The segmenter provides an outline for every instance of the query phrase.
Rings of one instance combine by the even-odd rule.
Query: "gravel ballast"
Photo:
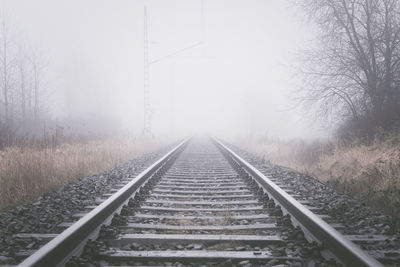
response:
[[[357,243],[361,248],[365,250],[373,256],[377,256],[381,255],[379,251],[386,251],[389,258],[394,257],[400,258],[400,231],[391,227],[391,218],[371,208],[347,195],[338,192],[329,186],[308,175],[297,172],[293,170],[271,164],[265,161],[265,160],[237,147],[230,145],[232,150],[259,170],[266,176],[277,183],[285,185],[286,188],[290,190],[289,194],[298,196],[297,198],[305,199],[312,204],[307,205],[317,209],[319,214],[327,215],[330,217],[327,222],[331,224],[339,224],[343,226],[337,229],[341,234],[352,236],[359,235],[370,236],[374,239],[382,236],[381,242],[371,242]],[[400,263],[395,264],[394,266],[400,266]]]
[[[28,233],[43,234],[56,234],[65,229],[59,227],[59,223],[76,221],[77,219],[74,214],[85,213],[89,212],[85,207],[98,205],[97,201],[104,198],[103,194],[111,194],[118,184],[124,183],[123,179],[134,177],[152,164],[159,158],[163,156],[172,146],[171,145],[128,161],[111,169],[95,175],[84,177],[63,186],[59,190],[42,195],[33,201],[7,210],[0,213],[0,265],[5,264],[15,264],[21,261],[26,255],[22,254],[39,249],[42,245],[48,241],[38,238],[17,237],[16,234]]]

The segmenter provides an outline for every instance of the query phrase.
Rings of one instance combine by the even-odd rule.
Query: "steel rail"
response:
[[[118,211],[142,185],[162,167],[173,160],[186,145],[190,139],[186,139],[170,151],[164,156],[133,179],[118,191],[75,223],[72,225],[18,265],[22,267],[29,266],[62,266],[73,256],[78,254],[82,249],[89,238],[95,237],[101,225],[110,220],[114,213]]]
[[[358,247],[358,246],[349,240],[344,236],[288,194],[263,174],[239,156],[220,141],[219,139],[213,138],[214,142],[221,148],[221,151],[238,163],[243,168],[265,189],[268,195],[274,199],[284,212],[291,214],[291,219],[303,229],[306,233],[310,235],[312,239],[324,245],[333,255],[336,259],[346,266],[383,266],[381,263]]]

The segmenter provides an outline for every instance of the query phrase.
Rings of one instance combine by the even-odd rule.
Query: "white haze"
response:
[[[2,0],[1,9],[8,22],[28,44],[41,50],[46,62],[48,72],[46,86],[49,92],[49,109],[55,118],[81,117],[87,119],[114,121],[123,127],[139,135],[143,124],[143,15],[145,5],[148,11],[150,59],[155,60],[198,42],[202,44],[152,65],[150,69],[151,102],[153,110],[153,132],[157,135],[168,133],[172,134],[202,131],[218,134],[231,135],[267,132],[270,136],[289,137],[307,137],[321,135],[317,128],[311,126],[298,109],[290,109],[294,104],[288,100],[291,92],[299,85],[294,78],[292,65],[300,48],[307,46],[312,34],[296,15],[286,0],[203,0],[204,24],[202,18],[202,0],[161,0],[143,1],[121,0]]]

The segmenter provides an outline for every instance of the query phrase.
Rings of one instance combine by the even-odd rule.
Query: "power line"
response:
[[[179,54],[203,44],[205,36],[205,28],[204,5],[204,0],[201,0],[201,22],[202,28],[201,37],[201,41],[195,43],[175,51],[158,59],[149,62],[149,52],[148,29],[148,22],[147,9],[148,8],[144,7],[144,119],[143,130],[142,134],[145,136],[151,136],[152,134],[151,124],[152,116],[152,111],[150,97],[150,65],[154,64],[173,57]]]
[[[150,62],[149,64],[152,64],[157,63],[164,60],[169,58],[186,51],[187,50],[188,50],[203,44],[203,42],[198,42],[178,50],[168,55],[162,57],[156,60]]]

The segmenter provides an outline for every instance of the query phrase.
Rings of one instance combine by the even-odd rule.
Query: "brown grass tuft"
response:
[[[340,191],[348,194],[362,201],[372,207],[392,217],[394,226],[399,228],[400,214],[400,133],[376,137],[370,144],[345,145],[329,142],[317,142],[309,143],[301,141],[285,141],[263,138],[241,139],[236,142],[237,146],[262,157],[274,164],[290,168],[303,173],[309,174],[323,182],[331,185]]]
[[[154,151],[160,144],[154,141],[140,141],[107,139],[82,143],[80,142],[62,144],[56,147],[40,149],[34,146],[12,146],[0,151],[0,209],[12,206],[26,201],[46,192],[54,190],[65,184],[74,180],[88,175],[92,175],[106,170],[118,164],[148,152]]]

